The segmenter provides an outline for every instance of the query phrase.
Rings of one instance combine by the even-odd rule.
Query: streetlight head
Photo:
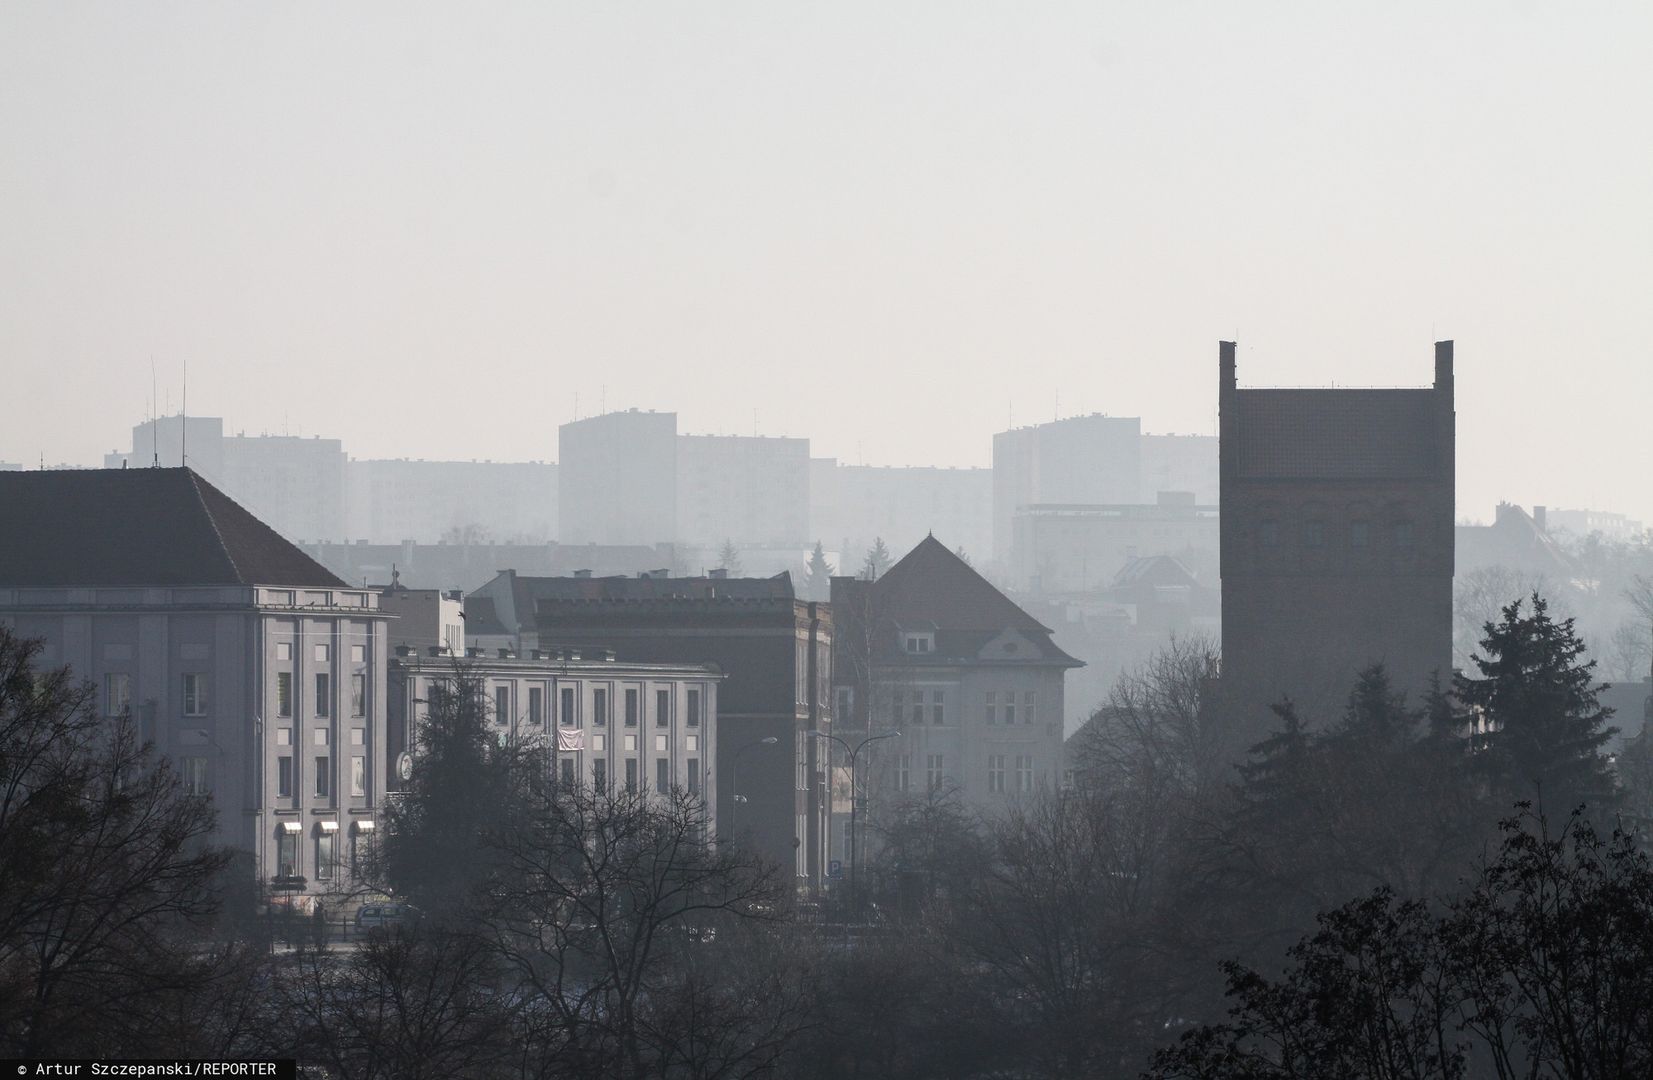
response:
[[[902,733],[898,730],[894,730],[889,733],[890,736],[895,737],[900,737]]]
[[[774,736],[769,736],[760,740],[760,743],[764,745],[772,745],[778,743],[778,737]]]

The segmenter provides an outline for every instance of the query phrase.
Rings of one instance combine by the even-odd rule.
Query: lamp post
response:
[[[868,745],[879,740],[899,737],[901,732],[896,730],[864,738],[853,746],[841,737],[813,729],[809,734],[814,737],[831,740],[843,747],[849,760],[851,772],[850,868],[850,887],[851,901],[858,911],[859,899],[857,859],[858,846],[857,835],[857,825],[859,801],[857,760],[860,751]]]
[[[731,768],[731,803],[729,829],[729,838],[732,842],[736,837],[735,827],[738,805],[745,800],[738,790],[738,767],[740,756],[749,750],[762,745],[775,745],[779,741],[777,736],[769,736],[741,746],[733,756]]]

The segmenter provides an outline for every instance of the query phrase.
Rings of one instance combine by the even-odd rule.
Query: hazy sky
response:
[[[603,406],[675,409],[686,429],[809,435],[816,454],[881,464],[987,464],[993,430],[1082,410],[1141,415],[1150,431],[1214,432],[1217,339],[1238,337],[1241,385],[1426,385],[1435,337],[1457,339],[1460,513],[1486,518],[1495,499],[1624,510],[1653,523],[1653,3],[976,3],[72,4],[0,3],[0,460],[97,462],[145,413],[152,355],[174,409],[187,360],[191,412],[225,416],[229,428],[338,435],[353,455],[554,460],[557,424]]]

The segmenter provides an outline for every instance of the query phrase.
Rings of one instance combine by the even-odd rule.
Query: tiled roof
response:
[[[0,472],[0,586],[21,588],[204,585],[272,585],[327,588],[348,587],[342,581],[189,468]]]
[[[519,615],[532,611],[538,602],[545,601],[738,600],[792,600],[795,596],[789,573],[784,572],[768,578],[652,577],[516,577],[514,584]]]

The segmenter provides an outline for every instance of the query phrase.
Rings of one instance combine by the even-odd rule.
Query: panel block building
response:
[[[1436,342],[1434,381],[1429,387],[1394,389],[1239,389],[1234,342],[1220,343],[1220,431],[1223,700],[1245,732],[1255,735],[1270,723],[1269,705],[1289,696],[1312,727],[1338,718],[1358,670],[1381,661],[1397,687],[1416,700],[1427,691],[1432,675],[1450,679],[1454,553],[1455,420],[1452,341]]]

